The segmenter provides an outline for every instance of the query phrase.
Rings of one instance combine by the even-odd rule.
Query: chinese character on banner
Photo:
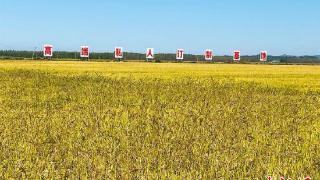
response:
[[[236,61],[240,61],[241,58],[240,51],[236,50],[235,52],[234,50],[233,60]]]
[[[116,47],[115,50],[115,58],[118,59],[122,59],[123,57],[123,48],[121,47]]]
[[[213,51],[208,49],[205,51],[205,60],[210,61],[214,60],[213,59]]]
[[[51,45],[46,44],[45,46],[44,44],[43,53],[44,57],[52,57],[53,55],[53,46]]]
[[[176,59],[179,60],[183,60],[184,58],[184,50],[182,49],[178,49],[176,55]]]
[[[267,51],[261,51],[260,56],[260,61],[264,61],[263,62],[267,61]]]
[[[146,55],[146,59],[154,59],[154,49],[152,48],[147,48]]]
[[[89,58],[89,47],[87,46],[81,46],[81,50],[80,55],[81,58]]]

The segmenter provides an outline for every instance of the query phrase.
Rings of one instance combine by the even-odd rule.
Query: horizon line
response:
[[[277,56],[283,56],[294,57],[313,56],[313,57],[320,56],[320,55],[316,54],[312,54],[296,55],[285,54],[279,55],[273,55],[269,53],[268,52],[268,56],[274,57]],[[43,50],[25,50],[19,49],[0,49],[0,51],[17,51],[36,52],[43,52]],[[60,50],[54,50],[53,53],[56,52],[63,52],[76,53],[80,53],[80,51],[76,50],[62,50],[58,49]],[[185,51],[185,55],[189,55],[202,56],[204,55],[206,49],[204,49],[203,54],[191,53],[186,53]],[[259,53],[255,54],[243,54],[240,56],[259,56],[262,51],[266,51],[265,50],[261,50]],[[114,53],[114,51],[90,51],[90,53]],[[144,52],[128,51],[124,51],[124,53],[132,53],[141,54],[145,54]],[[215,57],[216,56],[233,56],[232,54],[233,50],[230,54],[231,55],[225,54],[214,54]],[[177,54],[173,52],[156,52],[158,53],[153,53],[156,54]],[[212,52],[214,53],[214,51]]]

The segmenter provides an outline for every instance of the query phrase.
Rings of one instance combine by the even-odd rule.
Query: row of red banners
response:
[[[53,46],[51,45],[44,45],[43,51],[44,55],[44,57],[52,57],[53,55]],[[83,58],[89,58],[89,47],[87,46],[81,46],[80,49],[80,57]],[[114,50],[115,56],[113,56],[117,59],[123,59],[124,57],[123,48],[121,47],[115,47],[115,52]],[[207,49],[204,54],[205,60],[210,61],[212,61],[214,56],[213,51],[209,49]],[[147,59],[151,60],[155,58],[154,49],[152,48],[147,48],[146,53],[146,59]],[[184,50],[182,49],[177,49],[176,55],[176,59],[179,60],[183,60],[184,58]],[[240,61],[241,57],[240,51],[237,50],[233,52],[233,60],[236,61]],[[267,61],[268,55],[267,56],[267,51],[261,51],[260,54],[260,61]]]

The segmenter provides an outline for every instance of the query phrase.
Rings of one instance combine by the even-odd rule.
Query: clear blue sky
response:
[[[320,54],[320,0],[314,0],[181,0],[60,0],[1,0],[0,7],[0,49],[33,50],[35,46],[39,50],[46,42],[54,45],[56,50],[78,50],[80,45],[89,45],[93,51],[113,51],[114,46],[122,46],[127,51],[144,52],[146,47],[154,47],[156,52],[174,52],[178,48],[184,48],[187,53],[193,53],[202,54],[203,50],[209,48],[214,50],[215,54],[221,55],[228,54],[236,49],[242,50],[242,54],[258,54],[260,50],[267,50],[270,54],[279,55],[283,54],[300,55],[311,55]]]

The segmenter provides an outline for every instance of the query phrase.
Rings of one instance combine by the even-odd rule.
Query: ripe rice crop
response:
[[[0,177],[17,179],[62,178],[121,179],[164,179],[168,178],[189,179],[265,179],[269,176],[282,176],[294,178],[310,176],[314,179],[320,179],[320,66],[228,65],[204,64],[165,64],[129,63],[60,62],[1,61],[0,69]]]

